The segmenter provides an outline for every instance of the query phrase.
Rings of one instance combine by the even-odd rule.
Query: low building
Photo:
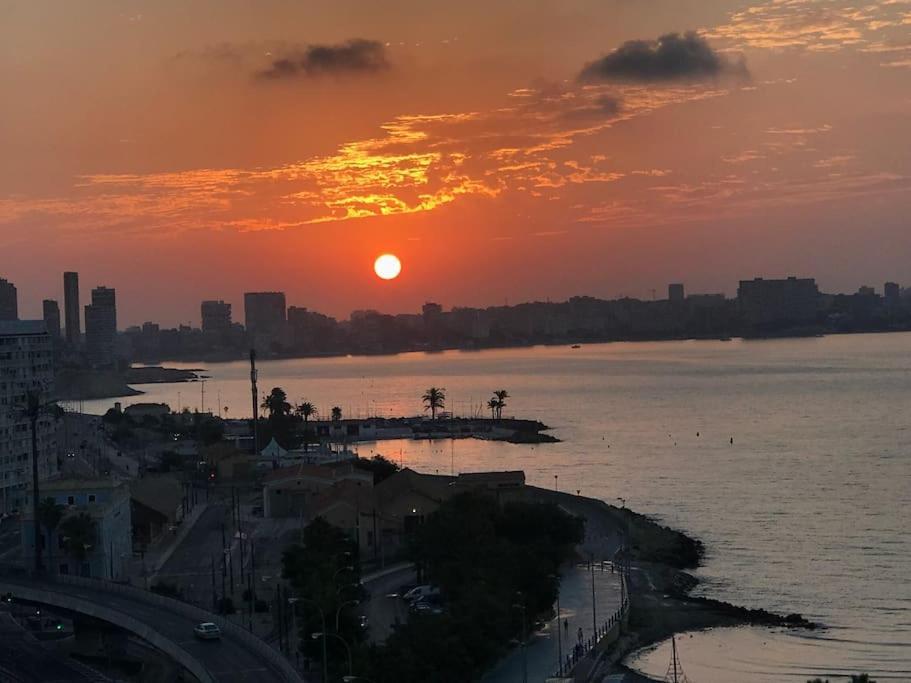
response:
[[[265,517],[309,517],[310,507],[318,495],[335,484],[345,480],[357,481],[372,488],[373,480],[372,473],[358,469],[352,464],[344,464],[336,466],[327,466],[300,464],[273,470],[266,475],[263,484],[263,504]]]
[[[134,545],[143,548],[161,538],[171,528],[181,522],[185,505],[185,496],[184,485],[174,476],[167,474],[161,475],[148,475],[130,483],[132,537]]]
[[[171,414],[171,410],[168,404],[162,403],[136,403],[126,407],[123,412],[129,417],[135,420],[140,421],[147,417],[158,420]]]
[[[132,553],[132,531],[130,493],[125,483],[107,479],[62,479],[42,484],[39,495],[41,500],[51,498],[63,508],[63,518],[54,530],[41,529],[40,540],[44,549],[43,561],[52,573],[68,574],[113,580],[125,580]],[[86,544],[84,556],[80,558],[70,551],[63,531],[67,518],[86,513],[94,523],[92,542]],[[33,556],[35,543],[30,490],[26,496],[21,528],[23,556],[27,560]]]

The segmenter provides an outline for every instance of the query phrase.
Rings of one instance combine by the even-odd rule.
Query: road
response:
[[[214,502],[199,518],[184,540],[179,544],[170,557],[157,574],[157,581],[174,582],[181,588],[185,599],[212,610],[213,605],[212,594],[212,572],[213,564],[215,569],[216,591],[220,595],[222,591],[222,559],[223,555],[222,534],[222,524],[228,522],[228,506]],[[230,526],[225,529],[226,537],[230,538]],[[239,575],[234,579],[239,583]]]
[[[67,609],[73,599],[85,601],[108,611],[115,616],[119,614],[140,622],[200,663],[220,683],[275,683],[286,680],[283,674],[245,640],[226,631],[220,641],[200,641],[193,636],[193,628],[199,620],[170,607],[139,600],[129,593],[113,592],[100,587],[63,584],[18,577],[2,577],[0,581],[1,590],[20,594],[30,601],[28,590],[40,590],[55,598],[45,600],[47,604]]]

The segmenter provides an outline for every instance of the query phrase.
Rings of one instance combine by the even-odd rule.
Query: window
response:
[[[68,496],[67,499],[67,504],[70,505],[74,505],[75,503],[75,501],[74,496]]]
[[[88,497],[88,501],[89,503],[93,503],[96,502],[96,495],[94,494],[89,494]]]

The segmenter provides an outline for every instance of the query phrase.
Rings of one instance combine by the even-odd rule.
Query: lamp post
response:
[[[326,644],[326,639],[322,638],[322,659],[323,679],[322,683],[328,683],[327,649]],[[326,633],[326,625],[325,614],[321,606],[314,600],[306,598],[298,598],[297,600],[311,604],[316,607],[321,617],[322,633]],[[316,639],[316,633],[312,636]]]
[[[323,641],[324,653],[325,649],[326,637],[333,637],[340,641],[345,647],[347,655],[348,667],[348,675],[352,676],[353,668],[351,650],[346,640],[339,635],[334,633],[330,633],[324,631],[324,632],[314,632],[311,637],[315,640],[321,638]]]
[[[557,580],[557,585],[556,604],[557,608],[556,615],[556,628],[558,643],[558,664],[560,669],[562,670],[563,661],[562,646],[561,616],[560,597],[560,576],[555,574],[550,577]]]
[[[527,609],[525,597],[521,593],[517,593],[518,597],[521,599],[521,603],[517,603],[512,606],[515,608],[521,610],[522,618],[522,637],[521,644],[523,659],[523,675],[522,679],[523,683],[528,683],[527,641],[527,636],[526,615]]]
[[[358,600],[350,600],[342,603],[339,607],[336,612],[335,621],[335,630],[337,634],[339,630],[340,613],[346,606],[350,605],[354,606],[360,604]]]

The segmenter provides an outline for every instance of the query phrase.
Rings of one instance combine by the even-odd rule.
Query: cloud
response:
[[[588,82],[609,81],[634,82],[697,81],[716,79],[724,75],[737,75],[745,78],[748,74],[744,61],[733,62],[714,50],[703,37],[694,32],[688,32],[684,34],[672,33],[661,36],[657,41],[636,40],[628,41],[605,56],[586,65],[579,76],[580,80]]]
[[[322,75],[332,75],[380,72],[390,67],[384,44],[377,41],[361,39],[353,39],[344,43],[335,45],[312,45],[283,57],[274,59],[269,67],[259,72],[258,77],[265,79],[281,79],[293,77],[310,77]]]

